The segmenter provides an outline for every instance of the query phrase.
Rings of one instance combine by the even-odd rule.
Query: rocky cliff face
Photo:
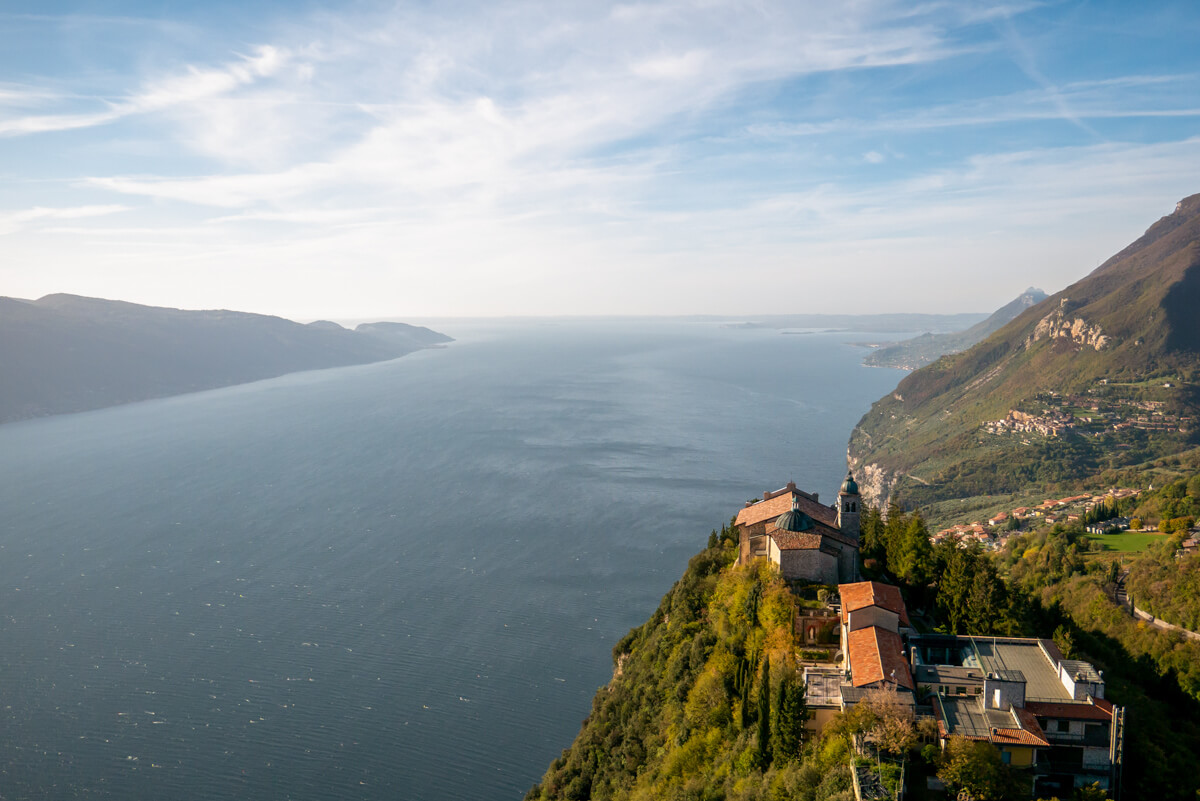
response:
[[[877,463],[863,463],[851,456],[847,456],[851,471],[859,485],[860,493],[866,504],[878,506],[885,509],[892,491],[899,477]]]
[[[1112,338],[1105,334],[1099,325],[1089,325],[1081,316],[1070,319],[1066,311],[1068,299],[1062,297],[1059,307],[1039,321],[1033,332],[1026,341],[1025,345],[1027,349],[1042,339],[1067,339],[1082,347],[1089,347],[1100,352],[1112,345]]]

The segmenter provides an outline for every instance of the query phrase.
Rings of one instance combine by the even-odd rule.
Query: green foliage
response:
[[[758,722],[758,738],[757,743],[759,768],[765,770],[771,762],[770,713],[770,669],[769,656],[764,656],[759,687]]]
[[[1026,618],[1030,633],[1056,631],[1060,625],[1070,632],[1078,658],[1086,659],[1105,672],[1106,698],[1127,709],[1125,787],[1137,787],[1137,797],[1194,801],[1200,791],[1200,779],[1191,767],[1200,745],[1200,643],[1168,634],[1130,616],[1104,592],[1105,567],[1098,566],[1097,572],[1074,575],[1067,580],[1031,589]]]
[[[1073,658],[1075,651],[1074,642],[1074,638],[1069,628],[1064,625],[1060,625],[1055,630],[1053,634],[1053,640],[1056,646],[1058,647],[1064,658],[1069,659]]]
[[[802,723],[807,716],[803,687],[794,665],[793,596],[778,575],[765,562],[742,568],[730,567],[736,555],[735,539],[718,536],[718,544],[693,558],[685,574],[665,597],[650,620],[624,637],[613,652],[619,669],[612,682],[597,693],[589,716],[572,746],[553,762],[540,783],[528,792],[526,799],[637,799],[739,799],[743,801],[850,801],[849,742],[836,734],[805,742]]]
[[[1200,631],[1200,554],[1191,554],[1177,560],[1174,555],[1178,540],[1167,540],[1147,551],[1143,556],[1132,563],[1126,583],[1126,590],[1137,606],[1164,620],[1194,631]]]
[[[937,773],[938,776],[953,793],[965,792],[978,801],[1011,801],[1028,797],[1028,792],[1015,772],[1002,763],[999,751],[990,744],[953,736],[948,739]]]
[[[808,718],[805,687],[802,678],[794,671],[789,671],[782,676],[778,686],[775,715],[772,719],[772,753],[777,764],[792,761],[798,758],[804,737],[804,725]]]

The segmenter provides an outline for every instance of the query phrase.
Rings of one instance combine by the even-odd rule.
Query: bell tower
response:
[[[844,532],[857,538],[860,532],[861,499],[858,486],[850,472],[847,476],[840,488],[838,496],[838,515],[837,520],[839,528]]]

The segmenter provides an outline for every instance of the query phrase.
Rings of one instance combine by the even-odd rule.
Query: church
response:
[[[861,503],[858,485],[849,473],[841,486],[836,505],[827,506],[819,502],[817,494],[799,490],[793,481],[775,492],[764,492],[762,500],[749,501],[734,520],[739,533],[739,549],[738,564],[746,564],[756,558],[766,558],[776,565],[785,579],[833,584],[853,582],[859,579],[858,561]]]

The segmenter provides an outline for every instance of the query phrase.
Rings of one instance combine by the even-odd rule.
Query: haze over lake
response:
[[[894,388],[901,371],[864,368],[852,332],[799,335],[672,321],[584,321],[434,322],[458,343],[386,363],[300,374],[239,387],[0,427],[0,744],[5,754],[0,796],[13,798],[218,799],[518,799],[574,736],[597,688],[611,677],[610,649],[629,628],[643,622],[704,540],[748,498],[792,479],[830,501],[844,474],[847,435],[872,401]]]

